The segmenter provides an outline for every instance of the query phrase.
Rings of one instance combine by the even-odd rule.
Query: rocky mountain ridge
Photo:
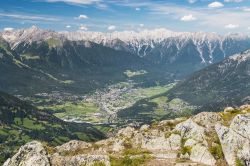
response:
[[[221,166],[228,165],[237,166],[241,165],[250,166],[250,127],[250,105],[244,105],[237,108],[228,107],[222,112],[217,113],[211,112],[203,112],[188,118],[180,118],[162,121],[151,125],[144,125],[139,128],[129,127],[120,130],[116,136],[94,143],[90,143],[79,141],[71,141],[55,148],[46,146],[40,142],[34,141],[22,146],[16,154],[5,162],[3,166],[48,166],[71,165],[73,166],[84,165],[90,166],[95,165],[113,165],[117,166],[122,165],[160,165],[165,165],[169,166],[176,165],[180,166],[189,165],[214,165]]]
[[[223,59],[227,56],[246,50],[250,47],[250,37],[242,34],[235,34],[219,35],[214,33],[194,32],[174,32],[163,28],[151,30],[143,30],[139,32],[131,31],[112,32],[108,33],[96,32],[85,32],[81,31],[71,32],[57,32],[49,30],[44,30],[34,26],[30,28],[11,31],[5,31],[1,33],[2,37],[11,44],[12,48],[14,48],[23,42],[27,44],[43,40],[43,41],[52,38],[56,38],[61,40],[82,41],[90,41],[116,50],[125,51],[150,60],[157,64],[169,64],[177,62],[179,63],[185,61],[188,63],[196,62],[196,65],[200,64],[206,65],[217,62]]]

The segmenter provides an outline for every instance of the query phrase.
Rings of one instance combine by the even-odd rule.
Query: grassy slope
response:
[[[52,115],[46,112],[40,110],[14,97],[4,93],[0,91],[0,156],[0,163],[4,161],[8,157],[21,145],[29,141],[34,140],[40,140],[52,145],[57,145],[73,139],[78,139],[88,141],[92,141],[104,138],[103,134],[91,126],[86,124],[78,124],[66,123]]]

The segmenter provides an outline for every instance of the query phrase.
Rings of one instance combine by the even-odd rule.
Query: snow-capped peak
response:
[[[34,41],[43,41],[51,38],[66,39],[74,41],[87,41],[96,43],[107,47],[132,53],[142,57],[148,56],[161,57],[155,60],[159,63],[171,63],[175,61],[178,56],[187,56],[187,54],[193,54],[189,56],[199,56],[201,63],[206,64],[212,63],[222,58],[236,53],[243,50],[250,48],[250,40],[249,36],[238,34],[233,34],[219,35],[215,33],[195,32],[176,32],[163,28],[151,30],[147,29],[140,31],[117,31],[105,33],[103,32],[78,31],[74,32],[57,32],[49,30],[44,30],[32,25],[32,28],[9,31],[5,31],[1,33],[2,37],[11,44],[11,48],[15,48],[19,43],[30,43]],[[162,62],[164,56],[167,62]]]
[[[8,42],[11,44],[12,48],[16,47],[19,44],[23,42],[28,43],[30,43],[34,41],[46,40],[50,38],[56,37],[60,37],[59,36],[56,32],[49,30],[44,30],[39,28],[35,26],[33,26],[31,27],[26,29],[22,29],[10,31],[6,31],[2,32],[1,36]]]

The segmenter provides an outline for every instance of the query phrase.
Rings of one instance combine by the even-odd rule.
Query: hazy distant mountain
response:
[[[231,56],[219,63],[210,66],[206,68],[195,73],[180,83],[170,91],[168,95],[174,98],[178,97],[194,105],[201,106],[202,110],[208,109],[209,110],[218,110],[218,108],[229,105],[239,105],[245,103],[249,103],[250,99],[250,50]]]

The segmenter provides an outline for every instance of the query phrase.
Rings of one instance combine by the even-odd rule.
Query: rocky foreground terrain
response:
[[[215,165],[222,166],[226,165],[239,166],[250,166],[250,105],[245,105],[238,108],[225,108],[224,112],[215,113],[213,112],[202,112],[195,116],[188,118],[179,118],[172,120],[167,120],[149,125],[144,125],[137,129],[129,126],[121,130],[113,137],[94,143],[90,143],[74,140],[60,146],[54,147],[50,147],[41,142],[33,141],[21,147],[15,155],[4,163],[4,166],[85,166],[107,166],[112,165],[116,166],[123,165],[130,165],[134,166],[138,165],[153,166],[167,166],[176,165],[180,166],[197,165]]]

